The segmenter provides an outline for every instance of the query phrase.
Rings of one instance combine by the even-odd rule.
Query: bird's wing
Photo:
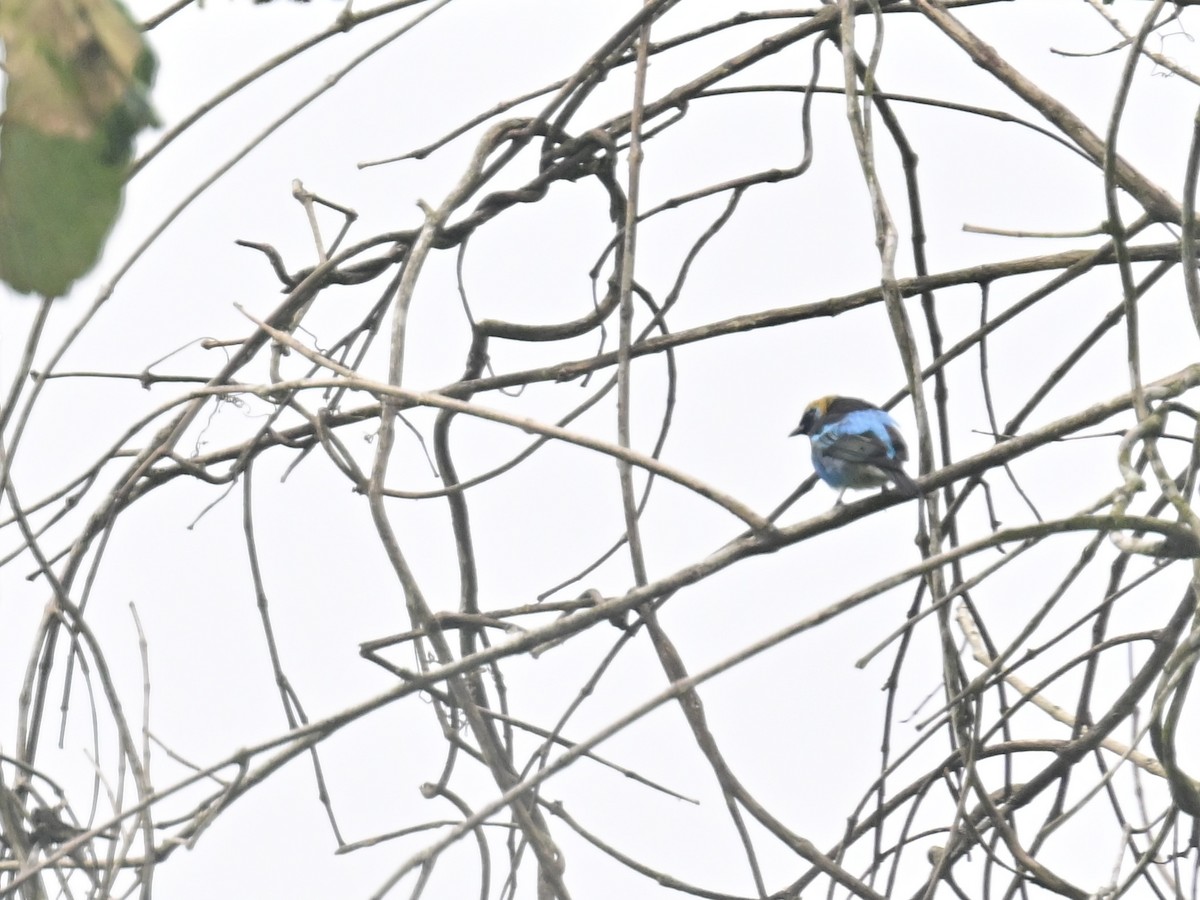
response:
[[[907,446],[904,439],[897,428],[892,425],[888,425],[887,430],[893,446],[895,450],[894,459],[898,462],[903,462],[908,460],[909,456]]]
[[[897,461],[889,457],[886,445],[875,435],[868,433],[843,434],[838,435],[831,441],[822,443],[822,451],[830,457],[852,463],[876,465],[886,469],[891,469],[897,467]]]

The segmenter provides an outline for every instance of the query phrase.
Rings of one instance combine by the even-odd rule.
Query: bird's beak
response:
[[[794,436],[801,435],[805,433],[803,424],[796,427],[793,431],[789,433],[789,436]]]

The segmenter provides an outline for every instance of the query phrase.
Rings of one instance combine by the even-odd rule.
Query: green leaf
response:
[[[133,21],[116,0],[3,0],[0,4],[0,40],[5,44],[5,67],[8,79],[0,135],[0,277],[18,291],[58,297],[94,265],[119,211],[125,177],[138,130],[156,123],[147,95],[155,69],[154,58]]]

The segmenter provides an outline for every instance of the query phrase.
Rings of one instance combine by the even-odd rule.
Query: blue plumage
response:
[[[904,471],[902,465],[908,458],[907,447],[896,423],[887,412],[858,398],[828,396],[815,401],[807,407],[799,425],[791,435],[803,434],[810,438],[814,468],[821,479],[839,491],[838,503],[846,490],[878,487],[892,482],[899,494],[908,497],[920,495],[920,489]]]

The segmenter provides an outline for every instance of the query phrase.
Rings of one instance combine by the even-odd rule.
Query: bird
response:
[[[67,823],[57,814],[49,808],[39,806],[30,813],[30,820],[33,827],[30,833],[33,842],[48,846],[54,844],[67,842],[84,833],[86,829],[82,829]]]
[[[813,466],[818,476],[839,493],[836,505],[841,505],[845,490],[871,488],[893,483],[897,494],[909,498],[918,496],[922,491],[901,467],[908,458],[907,446],[894,419],[882,409],[859,398],[830,395],[818,399],[807,405],[799,425],[789,436],[805,435],[810,438]]]

